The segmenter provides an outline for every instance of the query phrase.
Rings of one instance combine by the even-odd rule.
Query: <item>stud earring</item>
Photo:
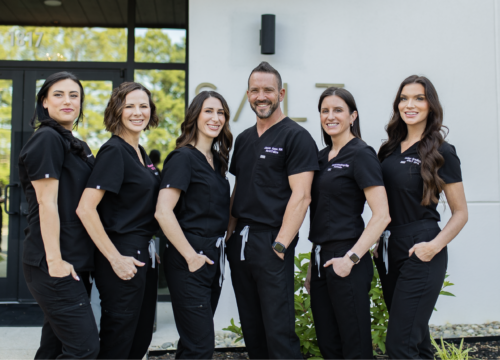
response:
[[[353,127],[353,123],[349,124],[352,126],[350,127]]]

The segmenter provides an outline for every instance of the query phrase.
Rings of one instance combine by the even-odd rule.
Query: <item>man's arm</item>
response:
[[[289,176],[288,178],[290,186],[292,190],[292,194],[287,205],[284,216],[282,225],[279,233],[275,241],[282,243],[287,249],[297,234],[304,219],[309,205],[311,201],[311,188],[314,175],[314,171],[309,171]],[[284,259],[284,254],[275,251],[280,258]]]

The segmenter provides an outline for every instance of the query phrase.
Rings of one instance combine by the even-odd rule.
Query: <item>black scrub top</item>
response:
[[[119,136],[113,135],[100,149],[96,158],[94,169],[87,184],[87,188],[107,190],[97,209],[104,228],[112,241],[128,235],[144,237],[151,237],[158,231],[159,226],[154,216],[159,189],[160,176],[158,171],[149,158],[142,146],[139,146],[145,166],[142,165],[134,148]]]
[[[440,221],[440,216],[437,210],[437,203],[432,203],[428,206],[422,206],[421,203],[423,195],[423,180],[420,173],[421,165],[421,159],[417,151],[419,142],[417,142],[403,153],[401,153],[401,144],[392,153],[382,161],[382,170],[388,198],[391,220],[390,227],[402,225],[425,219],[431,219],[436,221]],[[444,164],[438,171],[438,175],[443,179],[446,184],[462,182],[460,162],[454,146],[444,141],[438,150],[444,158]],[[437,192],[435,197],[440,198]]]
[[[219,155],[212,151],[215,171],[207,161],[205,155],[192,146],[188,145],[175,150],[169,154],[165,160],[162,172],[161,189],[168,188],[176,188],[182,191],[174,212],[182,230],[198,236],[207,238],[224,235],[229,221],[230,193],[230,187],[227,178],[221,175]]]
[[[230,168],[230,173],[236,176],[237,182],[236,191],[232,209],[232,215],[241,220],[247,220],[277,228],[281,226],[286,207],[292,192],[289,184],[288,177],[299,173],[318,170],[317,147],[309,132],[292,120],[288,116],[264,132],[259,139],[256,124],[240,134],[236,139],[233,157]]]
[[[366,200],[364,189],[368,187],[384,185],[381,167],[374,149],[358,138],[352,138],[339,152],[337,156],[328,161],[328,157],[331,147],[327,147],[320,151],[318,156],[319,160],[320,170],[315,173],[311,194],[312,198],[310,208],[310,230],[309,239],[316,244],[322,244],[331,241],[358,239],[364,231],[365,226],[362,216]]]
[[[58,193],[58,210],[60,221],[60,247],[62,259],[73,265],[76,271],[92,271],[94,266],[93,262],[95,246],[76,213],[79,202],[92,170],[94,158],[89,148],[85,142],[81,141],[87,155],[87,161],[83,160],[80,156],[69,151],[69,142],[55,130],[46,126],[42,126],[31,137],[21,151],[19,158],[19,176],[28,204],[28,226],[25,230],[25,236],[23,255],[23,262],[38,267],[45,256],[45,249],[42,238],[40,226],[39,208],[34,187],[31,182],[46,178],[51,178],[59,180]]]

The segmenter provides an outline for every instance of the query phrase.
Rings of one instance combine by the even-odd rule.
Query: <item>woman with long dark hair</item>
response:
[[[214,349],[214,331],[213,318],[218,302],[224,275],[225,253],[225,232],[229,220],[230,188],[226,175],[228,168],[229,155],[232,145],[232,135],[229,128],[230,113],[227,103],[221,95],[213,91],[203,91],[194,98],[187,111],[185,119],[181,126],[181,134],[176,143],[176,149],[168,155],[163,165],[161,187],[155,215],[169,243],[164,253],[165,273],[172,300],[173,311],[180,338],[177,349],[176,358],[185,359],[206,359],[212,357]]]
[[[359,114],[354,98],[350,92],[345,89],[330,87],[323,92],[318,105],[324,142],[328,145],[318,155],[320,170],[315,173],[311,193],[312,199],[310,207],[310,230],[309,239],[313,245],[305,286],[311,295],[311,306],[315,323],[319,347],[324,358],[333,359],[367,359],[372,357],[370,302],[369,292],[373,275],[373,267],[369,249],[378,239],[390,220],[386,193],[383,184],[381,168],[374,149],[366,144],[361,138]],[[366,227],[361,216],[367,201],[372,211],[372,216]]]
[[[23,254],[23,268],[27,285],[31,293],[42,309],[45,315],[40,346],[35,356],[36,359],[95,359],[99,351],[99,337],[89,298],[91,287],[89,275],[94,268],[94,245],[76,213],[77,206],[92,170],[94,159],[92,153],[86,143],[73,137],[72,131],[83,118],[84,93],[82,85],[75,75],[68,72],[60,72],[48,76],[37,95],[35,112],[30,124],[36,130],[21,151],[19,159],[19,176],[29,207],[27,218],[28,222]]]
[[[447,244],[453,240],[469,220],[461,173],[460,162],[454,147],[444,140],[443,110],[434,86],[426,77],[413,75],[404,80],[399,87],[393,106],[393,115],[386,128],[388,137],[381,147],[378,156],[382,164],[383,175],[388,197],[391,223],[384,233],[375,254],[375,260],[382,283],[384,297],[390,314],[386,344],[389,357],[396,359],[433,358],[428,323],[444,281],[447,265]],[[441,219],[436,206],[443,191],[453,215],[442,231],[437,224]]]
[[[146,353],[152,338],[157,290],[158,271],[157,273],[155,245],[152,237],[158,230],[158,225],[154,217],[155,205],[159,190],[160,178],[159,174],[139,142],[142,131],[156,127],[159,121],[150,91],[140,84],[133,82],[126,82],[114,89],[104,115],[104,123],[107,130],[114,135],[101,147],[97,155],[94,169],[78,206],[77,213],[98,249],[95,262],[95,282],[101,298],[100,359],[142,359]]]

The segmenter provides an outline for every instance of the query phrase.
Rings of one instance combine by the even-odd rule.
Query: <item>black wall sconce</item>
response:
[[[261,54],[267,54],[265,55],[275,54],[275,22],[276,16],[272,14],[263,14],[261,17],[260,43],[261,47]]]

